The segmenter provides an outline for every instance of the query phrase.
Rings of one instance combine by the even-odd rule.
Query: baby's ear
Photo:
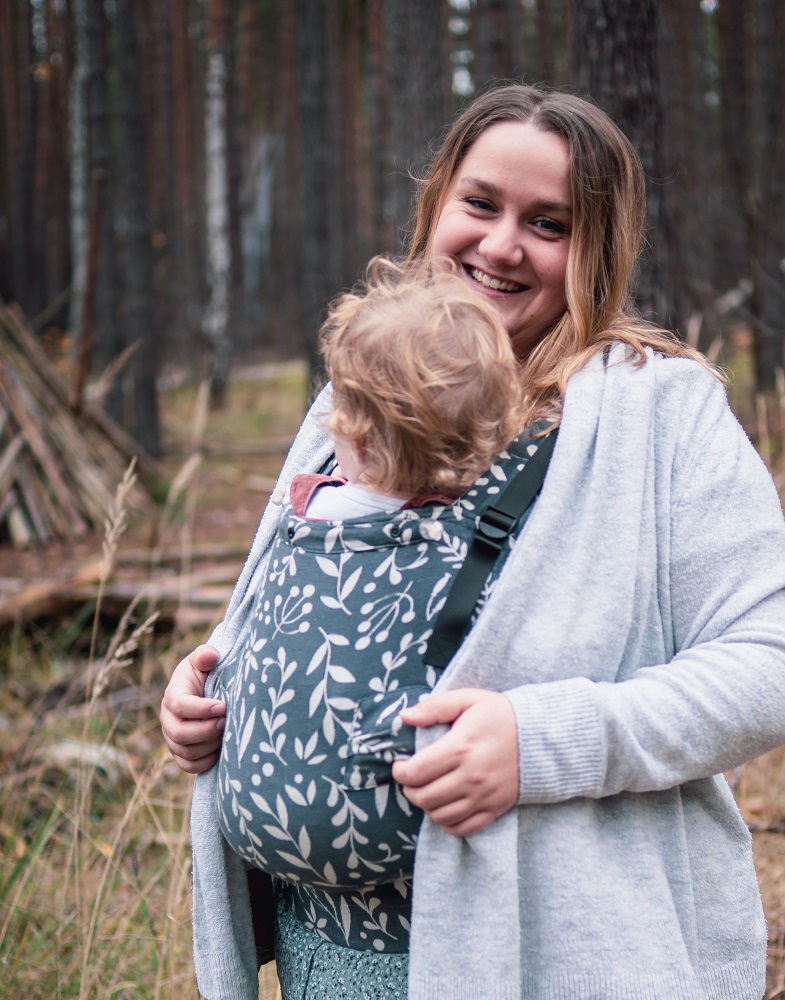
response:
[[[367,435],[355,440],[353,445],[357,456],[361,463],[365,464],[368,462],[370,455]]]

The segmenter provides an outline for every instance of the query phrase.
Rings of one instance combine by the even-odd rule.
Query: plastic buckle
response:
[[[504,543],[509,536],[516,522],[516,518],[509,514],[494,507],[489,507],[481,517],[479,523],[475,537],[477,541],[495,553],[500,552]]]

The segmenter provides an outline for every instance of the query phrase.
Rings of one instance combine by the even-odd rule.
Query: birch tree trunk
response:
[[[69,88],[69,200],[71,251],[71,294],[68,324],[73,336],[74,351],[78,353],[78,334],[80,330],[85,288],[87,252],[88,218],[88,157],[87,92],[90,70],[88,62],[87,16],[87,0],[72,0],[72,13],[74,40],[74,65]]]
[[[204,316],[204,333],[211,346],[211,400],[216,407],[224,404],[227,385],[230,349],[228,333],[231,269],[231,254],[228,181],[227,100],[228,75],[227,54],[230,17],[226,0],[210,0],[208,7],[208,29],[205,112],[205,185],[207,270],[208,300]]]

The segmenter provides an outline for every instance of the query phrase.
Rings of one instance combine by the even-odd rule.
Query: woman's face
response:
[[[464,158],[448,186],[434,232],[431,253],[454,258],[467,282],[494,303],[510,336],[517,356],[524,359],[563,314],[566,308],[565,283],[572,222],[572,210],[569,181],[569,151],[566,141],[552,133],[542,131],[530,124],[507,122],[494,125],[481,134]]]

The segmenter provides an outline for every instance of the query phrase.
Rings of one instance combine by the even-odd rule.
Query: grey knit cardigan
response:
[[[764,992],[766,932],[747,831],[721,773],[785,742],[785,523],[772,479],[732,414],[722,385],[694,361],[653,357],[636,367],[618,345],[606,365],[598,356],[569,381],[561,430],[542,495],[506,563],[492,598],[440,681],[439,690],[478,686],[505,692],[517,715],[520,759],[520,806],[471,837],[457,840],[424,821],[415,860],[409,1000],[760,1000]],[[257,996],[254,951],[242,861],[225,848],[214,817],[214,768],[195,782],[192,813],[195,959],[200,992],[210,1000],[251,1000]],[[222,624],[210,638],[228,661],[241,641],[260,568],[278,519],[281,499],[294,472],[316,470],[331,453],[330,443],[311,414],[298,434]],[[419,747],[439,737],[436,728],[419,734]]]

